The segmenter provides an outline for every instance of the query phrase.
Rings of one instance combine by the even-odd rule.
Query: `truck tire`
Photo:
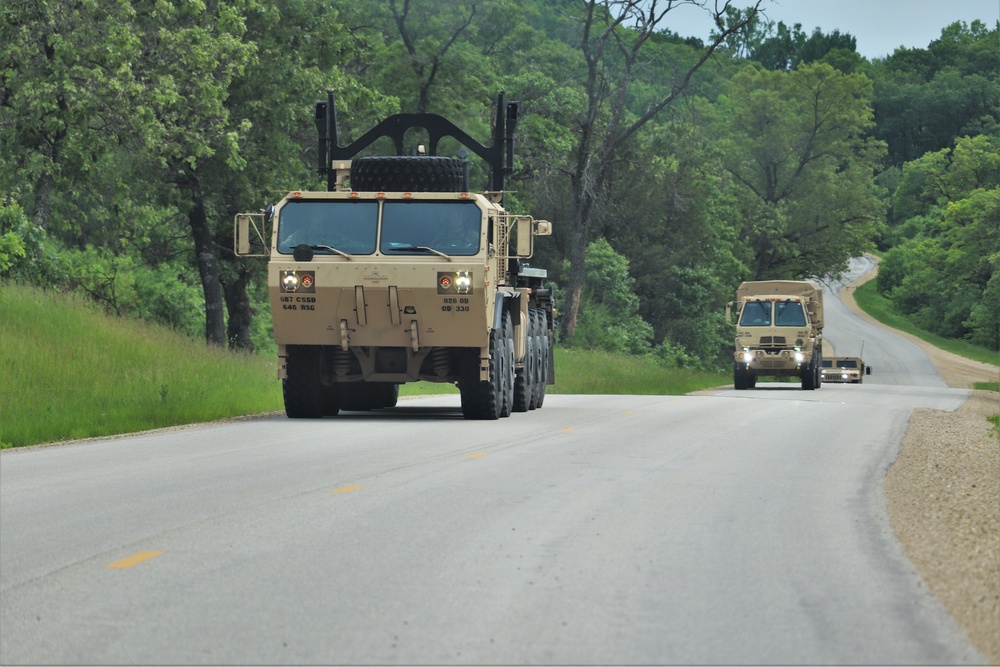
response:
[[[399,384],[393,383],[387,383],[383,391],[383,408],[395,408],[398,402],[399,390]]]
[[[478,353],[471,353],[463,360],[459,385],[463,415],[468,419],[483,420],[499,420],[503,401],[502,368],[501,350],[503,346],[503,327],[498,327],[491,332],[489,346],[489,381],[479,380],[479,365],[480,361]]]
[[[800,371],[801,383],[801,388],[804,390],[816,390],[816,369],[815,356],[813,356],[810,361],[809,365]]]
[[[539,360],[539,383],[535,395],[536,408],[541,408],[543,405],[547,389],[551,350],[551,342],[548,329],[547,315],[541,310],[537,310],[538,324],[538,331],[539,349],[541,352]]]
[[[286,415],[290,418],[321,418],[326,410],[325,401],[326,393],[321,383],[321,351],[319,347],[294,345],[287,348],[286,367],[286,377],[282,382],[282,391]]]
[[[750,388],[749,381],[750,374],[745,364],[737,362],[734,365],[734,388],[737,390],[745,390]]]
[[[532,408],[534,403],[533,395],[536,385],[536,375],[537,355],[535,335],[535,319],[533,315],[533,311],[529,310],[527,321],[524,325],[525,331],[525,358],[521,369],[516,372],[514,387],[514,395],[513,412],[526,412]]]
[[[515,378],[513,328],[509,311],[505,311],[503,315],[503,350],[502,354],[503,362],[503,398],[500,417],[509,417],[513,411],[514,393],[514,384]]]
[[[538,392],[541,362],[541,346],[538,334],[538,320],[535,308],[529,308],[528,317],[528,329],[527,333],[528,349],[531,356],[531,373],[527,381],[530,383],[530,399],[527,406],[529,411],[537,408]]]
[[[350,187],[356,191],[427,192],[458,192],[467,190],[465,182],[465,170],[463,160],[440,156],[371,156],[354,159],[351,166]]]

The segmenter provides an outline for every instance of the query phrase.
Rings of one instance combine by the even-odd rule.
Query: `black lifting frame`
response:
[[[491,171],[491,191],[503,192],[505,176],[513,172],[513,136],[519,116],[519,101],[504,102],[504,93],[499,93],[496,117],[493,130],[493,144],[487,147],[481,144],[451,122],[438,114],[420,113],[402,113],[388,117],[351,144],[345,147],[340,146],[338,137],[336,111],[333,93],[328,91],[327,101],[317,101],[315,108],[315,121],[318,133],[318,174],[327,176],[327,190],[335,190],[336,172],[332,162],[339,160],[350,160],[379,138],[388,137],[394,142],[397,155],[403,155],[403,141],[406,131],[415,128],[423,128],[429,135],[429,155],[437,155],[437,145],[443,137],[450,136],[488,163]]]

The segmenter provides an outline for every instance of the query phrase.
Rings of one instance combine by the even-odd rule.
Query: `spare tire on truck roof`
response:
[[[371,156],[358,158],[352,161],[350,179],[351,189],[357,191],[427,192],[460,192],[468,190],[465,175],[465,165],[462,159],[440,156]]]

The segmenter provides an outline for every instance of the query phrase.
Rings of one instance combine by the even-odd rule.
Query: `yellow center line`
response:
[[[467,455],[466,458],[470,459],[483,457],[487,455],[487,452],[478,452]]]
[[[362,485],[351,485],[336,489],[331,491],[331,493],[348,493],[362,488]]]
[[[573,427],[570,427],[562,429],[558,432],[563,433],[568,433],[573,431],[574,429]]]
[[[633,415],[638,413],[634,410],[628,410],[623,413],[627,415]]]
[[[125,569],[130,568],[140,563],[162,555],[165,552],[157,551],[144,551],[104,566],[110,569]]]

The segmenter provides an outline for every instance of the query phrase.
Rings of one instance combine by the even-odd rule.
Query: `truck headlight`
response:
[[[802,352],[798,351],[796,351],[794,355],[795,361],[798,363],[802,363],[804,360],[804,356]]]
[[[743,358],[744,362],[750,364],[753,360],[753,353],[749,349],[745,349],[743,353]]]
[[[456,272],[438,272],[437,277],[437,290],[439,294],[458,294],[467,295],[473,293],[473,275],[471,271],[460,271]]]
[[[284,270],[280,272],[279,279],[280,291],[287,293],[297,292],[300,293],[315,293],[315,271]]]
[[[299,276],[294,272],[285,272],[281,279],[281,283],[283,291],[288,292],[296,292],[299,286]]]

